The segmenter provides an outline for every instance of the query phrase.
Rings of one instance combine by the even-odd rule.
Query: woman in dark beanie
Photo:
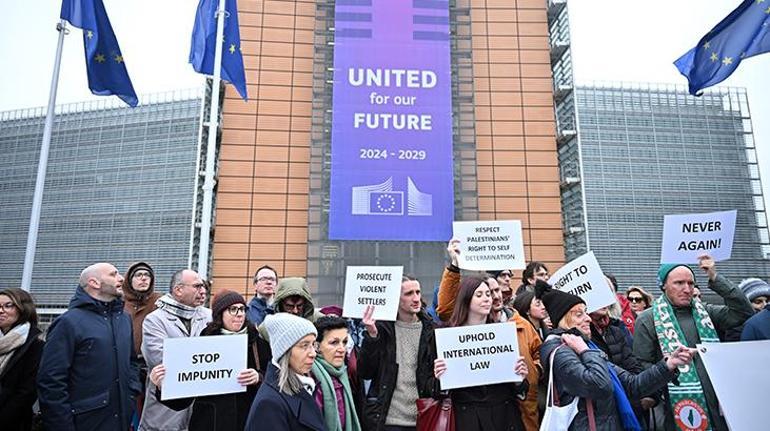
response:
[[[526,379],[529,369],[521,356],[515,364],[511,364],[517,373],[523,377],[523,383],[506,383],[476,386],[449,390],[453,405],[455,417],[455,429],[465,431],[500,431],[525,430],[516,398],[522,399],[527,395],[528,385]],[[451,327],[495,323],[490,314],[492,304],[492,294],[487,281],[480,277],[462,277],[453,314],[449,323]],[[446,370],[446,361],[437,358],[434,362],[434,374],[437,380]]]
[[[552,366],[556,393],[561,406],[566,406],[578,398],[578,412],[572,421],[569,430],[587,430],[591,428],[598,430],[641,430],[640,425],[631,407],[629,399],[637,399],[661,389],[678,374],[678,367],[690,363],[695,350],[681,346],[668,357],[639,374],[635,375],[609,362],[599,348],[590,341],[590,331],[591,319],[587,312],[585,303],[581,297],[553,289],[545,282],[539,281],[536,285],[536,296],[542,300],[552,320],[558,326],[548,336],[541,349],[541,360],[545,370]]]
[[[32,407],[37,398],[36,377],[44,343],[41,338],[41,332],[37,326],[37,316],[34,303],[28,292],[17,288],[11,288],[0,291],[0,367],[0,429],[11,431],[31,430],[33,412]]]
[[[161,401],[165,406],[178,411],[187,408],[194,402],[193,411],[189,425],[189,431],[228,430],[240,430],[244,428],[249,409],[263,378],[259,371],[256,343],[257,331],[245,318],[246,302],[240,294],[227,290],[221,290],[216,295],[212,303],[212,320],[202,332],[200,336],[248,334],[247,369],[240,372],[237,381],[248,389],[244,392],[206,396],[191,398]],[[161,399],[160,389],[166,368],[161,364],[153,368],[149,378],[158,388],[157,399]]]

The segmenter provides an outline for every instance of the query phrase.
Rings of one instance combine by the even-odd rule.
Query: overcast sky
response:
[[[646,0],[642,2],[626,0],[572,0],[569,2],[575,76],[578,84],[588,84],[594,81],[687,83],[673,65],[673,61],[696,44],[699,39],[739,4],[741,0]],[[108,12],[119,41],[135,90],[140,94],[199,87],[203,77],[194,73],[187,62],[190,34],[198,0],[104,0]],[[60,2],[47,0],[2,0],[3,12],[0,16],[0,62],[0,111],[47,105],[57,37],[55,25],[58,20]],[[762,119],[770,119],[770,54],[745,60],[723,85],[745,87],[748,93],[766,198],[770,193],[770,123]],[[97,99],[87,88],[81,31],[73,28],[65,40],[57,104]]]

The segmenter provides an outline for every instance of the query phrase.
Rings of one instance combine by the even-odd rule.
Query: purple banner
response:
[[[329,239],[340,240],[446,241],[450,238],[454,213],[449,7],[447,0],[337,0],[335,8],[335,30],[332,141],[331,198],[329,221]]]

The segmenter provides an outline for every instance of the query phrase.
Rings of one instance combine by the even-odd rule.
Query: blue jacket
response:
[[[301,431],[305,430],[326,431],[325,422],[321,412],[312,396],[303,389],[297,394],[292,396],[281,393],[278,389],[278,368],[271,363],[268,368],[264,382],[260,387],[252,404],[244,431]]]
[[[767,305],[764,309],[747,320],[741,335],[741,341],[747,341],[770,340],[770,305]]]
[[[134,360],[132,326],[130,318],[123,311],[123,301],[118,299],[107,304],[91,297],[79,286],[69,305],[69,309],[52,323],[48,331],[37,379],[40,405],[45,428],[67,431],[84,430],[128,430],[134,396],[139,393],[138,369]]]
[[[249,322],[251,322],[256,328],[263,322],[266,315],[275,313],[272,306],[268,306],[265,300],[256,296],[249,302],[247,307],[246,316]]]

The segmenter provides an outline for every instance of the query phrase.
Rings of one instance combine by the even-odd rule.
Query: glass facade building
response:
[[[31,291],[39,307],[54,314],[68,305],[82,269],[92,263],[101,261],[112,262],[122,273],[132,261],[143,260],[151,264],[156,272],[156,288],[164,290],[173,271],[188,266],[198,157],[202,102],[201,91],[191,90],[143,97],[139,107],[132,109],[115,100],[105,99],[93,102],[57,106],[44,193]],[[20,287],[34,187],[45,118],[45,108],[0,112],[0,169],[3,173],[0,198],[0,287]]]
[[[700,97],[689,96],[684,86],[644,84],[602,84],[577,87],[576,94],[580,157],[574,152],[562,167],[581,167],[583,194],[564,192],[565,213],[568,206],[586,206],[587,231],[573,230],[573,234],[584,238],[566,247],[567,260],[586,252],[582,244],[589,244],[604,270],[615,274],[621,286],[638,285],[654,290],[660,258],[663,219],[666,214],[701,213],[737,209],[737,222],[732,259],[718,263],[719,270],[736,282],[747,277],[770,278],[770,242],[747,97],[744,89],[720,87],[707,91]],[[701,286],[706,284],[706,278],[696,270]]]

